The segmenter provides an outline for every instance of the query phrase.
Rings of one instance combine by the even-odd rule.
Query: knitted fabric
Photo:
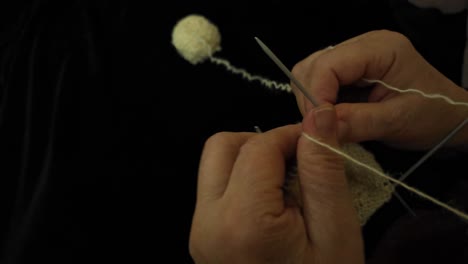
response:
[[[391,198],[394,188],[390,181],[380,177],[376,177],[369,171],[349,161],[345,160],[345,171],[350,191],[353,198],[353,203],[359,218],[361,225],[364,225],[373,214],[385,203]],[[360,144],[347,144],[342,146],[342,151],[360,161],[382,172],[381,166],[377,162],[373,154],[366,150]],[[293,167],[288,173],[286,178],[285,189],[288,200],[302,207],[302,203],[299,178],[297,176],[297,168]]]
[[[313,138],[307,138],[318,144],[326,147],[345,158],[345,167],[348,184],[353,198],[353,202],[362,225],[386,202],[390,199],[394,190],[394,183],[448,210],[464,219],[468,219],[468,215],[412,187],[385,174],[373,155],[358,144],[350,144],[343,146],[341,151],[325,145]],[[179,21],[173,30],[172,43],[183,57],[193,65],[208,59],[213,63],[224,66],[228,70],[243,77],[249,81],[258,81],[266,87],[292,92],[289,84],[281,84],[256,75],[252,75],[245,70],[233,66],[226,60],[212,56],[216,52],[221,49],[220,45],[221,37],[216,26],[202,16],[196,15],[190,15]],[[286,202],[293,202],[302,207],[300,187],[296,167],[287,172],[287,178],[284,188],[286,192]],[[446,96],[438,94],[428,94],[415,89],[402,89],[394,87],[379,80],[363,80],[368,83],[373,84],[377,83],[389,89],[402,93],[416,93],[428,99],[441,99],[450,104],[468,106],[468,102],[456,102]]]

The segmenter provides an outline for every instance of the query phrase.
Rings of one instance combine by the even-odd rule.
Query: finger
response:
[[[253,137],[256,133],[230,133],[225,132],[216,134],[208,139],[204,147],[200,163],[198,181],[197,199],[201,200],[205,199],[214,200],[221,198],[224,193],[230,177],[233,166],[239,152],[240,147],[247,142],[249,138]]]
[[[306,136],[302,136],[299,141],[297,154],[299,178],[301,183],[301,187],[304,207],[303,208],[306,225],[310,239],[317,244],[323,246],[322,250],[332,255],[336,252],[336,245],[339,244],[348,249],[357,250],[360,244],[360,227],[357,215],[354,208],[345,175],[343,159],[337,154],[326,147],[320,145],[310,139],[315,139],[333,148],[338,149],[336,113],[332,105],[328,104],[314,109],[307,114],[303,122],[303,129]]]
[[[335,47],[331,46],[326,48],[315,52],[310,55],[304,60],[300,62],[293,67],[292,73],[301,84],[307,89],[302,81],[303,80],[307,79],[308,71],[302,70],[301,63],[304,63],[304,61],[311,62],[313,61],[323,54]],[[296,87],[295,83],[291,81],[290,84],[292,91],[296,97],[299,108],[303,114],[313,108],[312,104],[304,95],[300,89]]]
[[[261,211],[266,209],[270,212],[281,213],[284,207],[282,188],[285,176],[285,161],[293,157],[296,151],[297,141],[301,133],[300,125],[290,125],[268,131],[251,138],[242,147],[233,169],[231,178],[225,195],[230,195],[244,199],[244,204],[252,204]],[[274,208],[269,205],[275,204]]]
[[[388,73],[396,59],[396,55],[395,50],[400,48],[404,44],[410,44],[408,40],[401,35],[397,33],[385,31],[378,31],[365,34],[347,43],[343,43],[313,59],[308,58],[300,62],[294,67],[293,72],[299,79],[299,80],[320,104],[327,102],[332,104],[336,102],[339,87],[342,85],[350,85],[363,78],[376,79],[381,79]],[[302,107],[301,112],[306,113],[303,96],[302,94],[296,93],[298,104]]]
[[[319,50],[315,52],[310,55],[293,67],[293,75],[299,80],[305,80],[307,77],[308,71],[299,70],[297,69],[303,68],[303,64],[309,64],[323,54],[328,51],[348,44],[353,43],[362,39],[366,37],[365,33],[364,35],[360,35],[347,40],[342,42],[336,46],[329,46],[323,49]],[[295,83],[291,81],[290,86],[291,84],[292,90],[296,97],[303,96],[302,92],[296,87]],[[306,103],[311,103],[307,100],[302,100],[297,102],[304,106],[299,109],[305,109],[307,113],[310,109]]]
[[[336,105],[336,108],[338,120],[338,133],[340,142],[360,142],[374,140],[384,140],[389,137],[397,135],[402,124],[404,124],[402,111],[403,107],[398,107],[394,100],[375,103],[344,103]]]

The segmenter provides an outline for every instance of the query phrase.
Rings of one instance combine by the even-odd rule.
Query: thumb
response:
[[[303,131],[306,135],[300,136],[297,153],[298,171],[301,187],[304,215],[309,238],[317,244],[321,244],[323,250],[329,250],[330,256],[337,253],[335,248],[339,247],[345,250],[359,250],[358,246],[362,245],[359,221],[353,205],[345,174],[343,159],[339,155],[325,147],[312,141],[307,137],[315,139],[333,148],[338,149],[337,130],[337,117],[334,105],[326,104],[308,111],[303,121]]]

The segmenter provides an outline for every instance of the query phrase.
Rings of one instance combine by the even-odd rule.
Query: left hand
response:
[[[324,264],[345,263],[364,264],[364,256],[360,226],[356,213],[353,207],[344,172],[343,160],[333,152],[301,137],[302,130],[330,145],[338,147],[336,128],[336,113],[332,105],[312,109],[305,118],[301,130],[301,125],[292,125],[279,128],[261,134],[249,133],[220,133],[209,139],[205,146],[200,165],[197,201],[190,238],[190,252],[196,263],[319,263]],[[302,200],[304,205],[302,209],[285,202],[282,188],[285,178],[285,161],[297,156],[299,178],[301,182]]]

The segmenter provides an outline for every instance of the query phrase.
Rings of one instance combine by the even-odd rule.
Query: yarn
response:
[[[172,34],[172,43],[182,57],[191,63],[195,65],[209,59],[210,62],[224,67],[233,74],[239,75],[248,81],[257,81],[264,86],[270,89],[275,89],[291,93],[293,88],[287,83],[280,83],[261,76],[251,74],[244,69],[235,67],[227,60],[213,56],[214,53],[221,50],[221,36],[217,27],[204,17],[200,15],[189,15],[179,21],[174,28]],[[417,93],[429,99],[441,99],[452,105],[457,105],[468,106],[468,102],[457,102],[446,96],[439,94],[428,94],[416,89],[400,89],[390,85],[380,80],[368,79],[363,79],[363,81],[372,84],[378,83],[391,90],[403,93]],[[333,45],[326,48],[333,49]]]
[[[370,165],[364,163],[355,158],[354,158],[343,151],[341,151],[305,133],[301,133],[305,138],[315,143],[332,151],[346,159],[354,164],[366,169],[376,175],[382,178],[392,182],[423,198],[428,200],[435,204],[440,206],[445,209],[451,212],[465,220],[468,220],[468,214],[463,212],[444,203],[406,184],[385,174],[377,169],[374,168]]]
[[[340,151],[303,133],[305,138],[331,150],[345,158],[345,169],[347,178],[355,207],[362,225],[386,202],[391,198],[394,188],[393,182],[414,193],[448,210],[464,219],[468,219],[468,215],[436,199],[385,174],[373,155],[358,144],[348,144],[343,146]],[[259,76],[250,74],[246,70],[232,66],[227,60],[212,55],[221,49],[221,37],[218,28],[205,18],[199,15],[190,15],[178,22],[174,28],[172,35],[172,43],[182,57],[194,65],[209,59],[210,62],[224,67],[229,71],[249,81],[257,81],[264,86],[271,89],[276,89],[288,92],[292,92],[291,86],[287,83],[281,83]],[[441,99],[452,105],[468,106],[468,102],[457,102],[446,96],[439,94],[428,94],[415,89],[399,89],[379,80],[362,79],[368,83],[373,84],[378,83],[391,90],[403,93],[416,93],[428,99]],[[302,204],[298,177],[296,172],[292,171],[287,178],[284,188],[288,197],[298,204]]]
[[[210,61],[218,65],[222,65],[223,66],[229,71],[240,76],[248,81],[257,81],[264,86],[271,89],[277,89],[283,91],[285,91],[291,93],[292,89],[290,85],[286,83],[279,83],[275,81],[270,80],[261,76],[249,74],[246,70],[232,66],[229,61],[220,58],[214,57],[209,57]]]
[[[178,22],[174,28],[172,34],[172,43],[183,58],[195,65],[205,60],[221,49],[220,42],[221,44],[221,36],[217,27],[204,17],[199,15],[189,15]]]
[[[457,102],[446,96],[439,94],[428,94],[416,89],[400,89],[396,87],[390,85],[380,80],[368,79],[361,79],[364,81],[371,84],[377,83],[382,85],[388,89],[402,93],[415,93],[419,94],[424,97],[430,99],[441,99],[452,105],[468,106],[468,102]]]
[[[367,173],[366,169],[355,163],[351,160],[345,159],[345,172],[348,184],[352,197],[354,207],[358,215],[361,225],[365,225],[369,218],[383,205],[391,198],[394,191],[394,187],[387,178],[376,177],[371,173]],[[342,145],[342,152],[351,157],[379,172],[383,174],[383,170],[376,160],[373,154],[365,149],[361,145],[354,143]],[[297,168],[295,167],[287,173],[285,188],[287,199],[302,208],[302,202],[299,178],[297,174]]]
[[[224,67],[232,73],[240,76],[248,81],[257,81],[264,86],[271,89],[276,89],[288,92],[292,92],[290,85],[286,83],[279,83],[261,76],[253,75],[241,68],[234,67],[230,62],[224,59],[212,56],[214,53],[221,50],[221,36],[217,27],[204,17],[199,15],[189,15],[179,21],[174,28],[172,34],[172,43],[182,57],[191,63],[195,65],[208,59],[213,63]]]

